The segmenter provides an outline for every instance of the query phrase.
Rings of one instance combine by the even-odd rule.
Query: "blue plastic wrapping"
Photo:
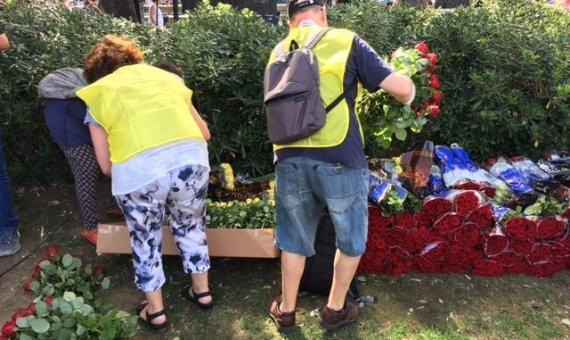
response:
[[[392,186],[391,184],[375,174],[371,173],[369,177],[369,189],[368,198],[372,201],[378,204],[384,199],[386,195],[390,190]]]
[[[504,159],[500,159],[490,168],[490,173],[495,176],[507,183],[514,192],[519,195],[530,192],[533,190],[529,180],[522,174],[513,166],[505,161]]]
[[[452,148],[445,146],[438,145],[435,149],[435,162],[440,168],[442,173],[442,177],[447,188],[452,188],[465,182],[474,182],[474,183],[490,185],[496,188],[503,182],[501,180],[489,174],[489,172],[474,165],[468,153],[456,144],[454,144]]]
[[[512,165],[531,182],[531,184],[537,181],[549,180],[551,176],[539,168],[538,165],[533,162],[527,158],[523,158],[516,161],[514,161]]]
[[[428,181],[428,186],[431,192],[434,196],[443,197],[447,196],[448,190],[444,181],[441,173],[441,169],[436,165],[432,165]]]

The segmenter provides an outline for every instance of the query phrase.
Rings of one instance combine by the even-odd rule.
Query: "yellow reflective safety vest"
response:
[[[123,67],[91,84],[77,91],[77,96],[86,103],[94,120],[106,130],[110,147],[111,163],[121,163],[143,151],[169,143],[186,139],[205,140],[197,124],[190,113],[192,91],[185,86],[183,80],[176,75],[155,67],[145,64],[137,64]]]
[[[355,35],[353,32],[343,29],[332,28],[325,34],[313,49],[318,62],[320,82],[320,90],[321,98],[325,107],[336,99],[343,91],[343,83],[348,60]],[[344,99],[328,113],[325,125],[314,134],[306,138],[287,144],[273,144],[273,150],[296,147],[303,148],[313,148],[332,147],[340,145],[346,137],[349,129],[350,113],[347,101]],[[291,28],[288,35],[283,42],[287,51],[293,39],[299,46],[303,45],[308,38],[313,35],[314,31],[322,29],[319,25],[306,27]],[[274,49],[270,57],[269,64],[276,59],[276,49]]]

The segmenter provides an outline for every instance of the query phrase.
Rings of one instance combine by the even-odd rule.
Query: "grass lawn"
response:
[[[325,297],[308,295],[299,299],[297,317],[299,329],[287,335],[280,335],[265,310],[266,300],[270,294],[279,290],[279,260],[214,258],[210,275],[216,306],[212,311],[202,311],[179,298],[179,292],[189,279],[182,273],[179,257],[169,256],[164,258],[167,282],[164,288],[165,301],[172,326],[165,335],[157,336],[142,325],[135,339],[318,339],[322,338],[361,339],[570,339],[570,271],[559,273],[551,279],[540,279],[524,276],[507,276],[493,279],[472,277],[467,275],[429,275],[413,273],[401,277],[371,276],[359,276],[359,288],[362,294],[376,296],[380,300],[377,304],[365,306],[356,323],[335,332],[325,333],[318,324],[318,314],[325,301]],[[59,244],[64,252],[105,265],[113,285],[104,298],[130,313],[142,296],[134,287],[131,258],[125,255],[96,255],[93,247],[77,237],[81,227],[72,189],[68,184],[57,184],[47,189],[19,190],[16,194],[16,207],[21,220],[22,250],[15,256],[0,259],[0,322],[7,320],[15,310],[27,306],[32,299],[33,295],[22,293],[21,284],[30,275],[37,260],[42,257],[48,245]]]

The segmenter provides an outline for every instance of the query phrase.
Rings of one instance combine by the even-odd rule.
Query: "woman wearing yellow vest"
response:
[[[145,293],[146,300],[136,308],[140,318],[156,331],[165,331],[167,324],[161,290],[165,280],[162,264],[162,223],[164,215],[168,211],[169,224],[182,258],[184,271],[192,275],[192,284],[182,290],[181,295],[204,309],[212,307],[213,303],[209,290],[207,272],[210,266],[205,229],[206,198],[209,175],[209,169],[207,145],[210,135],[206,124],[191,104],[192,91],[187,88],[179,76],[143,63],[142,53],[134,43],[116,36],[107,35],[95,45],[85,59],[84,74],[89,85],[77,92],[78,97],[85,101],[89,109],[86,119],[92,138],[97,159],[104,173],[112,176],[112,190],[126,218],[133,252],[133,261],[136,286]]]

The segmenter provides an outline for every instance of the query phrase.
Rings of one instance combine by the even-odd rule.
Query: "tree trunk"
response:
[[[132,21],[137,22],[142,22],[143,14],[142,15],[143,6],[142,1],[138,0],[99,0],[99,7],[105,12],[116,17],[126,18]]]

